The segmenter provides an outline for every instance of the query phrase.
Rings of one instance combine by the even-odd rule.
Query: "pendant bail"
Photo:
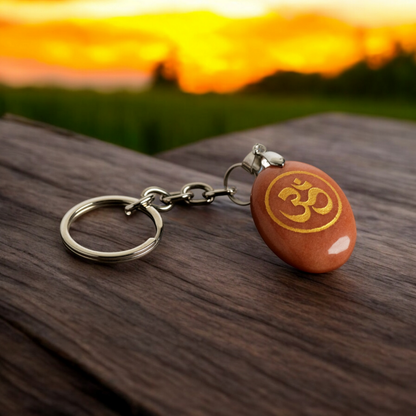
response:
[[[264,169],[271,166],[283,167],[285,163],[284,157],[279,154],[275,152],[267,151],[267,148],[261,144],[257,144],[253,146],[252,150],[245,158],[242,163],[242,167],[248,172],[256,176]]]

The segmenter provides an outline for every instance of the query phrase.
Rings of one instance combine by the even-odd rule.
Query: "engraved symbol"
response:
[[[321,215],[325,215],[331,212],[333,205],[332,199],[330,197],[325,191],[317,187],[313,187],[307,180],[302,185],[300,180],[297,177],[291,187],[287,187],[281,190],[278,196],[280,198],[284,201],[290,196],[296,196],[290,202],[295,206],[302,206],[304,209],[304,213],[297,215],[290,215],[280,210],[281,213],[287,218],[295,222],[304,223],[310,219],[311,215],[310,206],[317,213]],[[327,205],[322,208],[313,207],[316,203],[319,194],[325,195],[327,199]],[[308,199],[305,201],[301,201],[301,196],[299,191],[308,190]]]
[[[285,172],[274,178],[270,183],[266,191],[264,202],[267,212],[272,220],[280,226],[288,230],[298,233],[311,233],[320,232],[327,229],[336,223],[340,217],[343,209],[341,198],[334,187],[325,179],[313,173],[299,170]],[[304,208],[304,212],[298,216],[292,216],[281,211],[278,207],[288,202],[279,202],[275,199],[286,201],[290,195],[293,206],[300,206]],[[326,197],[327,205],[321,209],[314,206],[317,200],[318,195],[322,193]],[[290,186],[283,189],[279,185],[280,181],[292,175],[296,178]],[[307,226],[315,221],[308,221],[313,213],[311,206],[314,211],[320,215],[314,217],[322,220],[316,222],[313,229]],[[282,189],[276,196],[277,198],[272,198],[274,208],[271,206],[271,197],[273,189]],[[302,184],[301,180],[297,179],[299,175],[306,175],[312,181],[310,183],[306,181]],[[328,188],[326,192],[316,186],[312,187],[311,183],[319,184],[322,183]],[[308,197],[306,201],[301,201],[301,191],[308,191]],[[289,224],[284,222],[292,219],[296,224]],[[274,209],[279,211],[275,215]],[[293,217],[298,220],[298,221],[293,220]],[[328,191],[331,196],[329,198]]]

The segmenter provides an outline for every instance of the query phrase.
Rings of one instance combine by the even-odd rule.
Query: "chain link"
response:
[[[220,189],[215,189],[212,191],[207,191],[203,193],[203,195],[205,198],[209,198],[213,197],[214,198],[220,196],[233,196],[236,192],[237,188],[235,187],[230,187],[232,188]]]
[[[206,205],[211,203],[214,201],[215,197],[206,197],[204,194],[207,192],[213,191],[215,189],[209,185],[204,183],[194,182],[184,185],[181,190],[182,193],[186,193],[192,190],[196,189],[200,189],[204,191],[202,194],[203,198],[204,199],[196,199],[192,198],[186,201],[186,203],[193,205]]]
[[[168,196],[163,196],[161,197],[162,201],[166,204],[174,204],[182,202],[186,202],[193,198],[194,194],[191,192],[181,193],[183,192],[173,192]]]

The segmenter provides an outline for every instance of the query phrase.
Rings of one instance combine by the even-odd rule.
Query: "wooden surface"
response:
[[[416,124],[341,115],[321,115],[211,140],[165,153],[153,158],[71,133],[9,117],[0,122],[0,415],[325,415],[416,415]],[[348,263],[333,273],[318,276],[301,273],[281,262],[263,243],[254,227],[248,208],[238,207],[223,197],[208,207],[178,207],[164,215],[165,234],[159,248],[143,259],[116,265],[93,264],[70,255],[60,242],[59,221],[67,210],[84,199],[107,194],[137,196],[146,186],[157,185],[172,191],[191,181],[203,181],[220,188],[224,169],[246,156],[254,142],[261,142],[290,159],[310,163],[325,171],[340,184],[350,201],[356,216],[358,235],[356,249]],[[137,245],[153,232],[146,216],[125,217],[121,208],[92,212],[75,224],[74,237],[95,249],[120,249]],[[242,175],[239,190],[249,193],[251,178]]]

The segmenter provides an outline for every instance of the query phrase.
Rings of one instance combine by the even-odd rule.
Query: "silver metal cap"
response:
[[[267,168],[271,166],[283,167],[285,163],[285,159],[279,154],[275,152],[267,151],[267,149],[264,145],[260,144],[254,145],[252,150],[245,158],[242,163],[242,167],[248,172],[257,176],[262,170]]]

